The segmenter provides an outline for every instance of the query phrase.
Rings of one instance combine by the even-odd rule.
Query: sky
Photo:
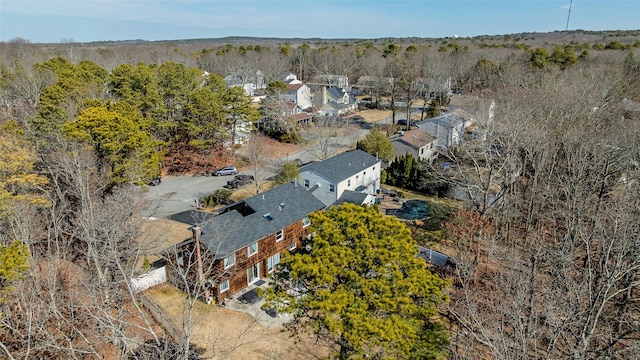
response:
[[[160,0],[0,0],[0,42],[22,37],[33,43],[83,42],[117,40],[170,40],[240,36],[285,38],[360,39],[416,37],[433,38],[515,34],[523,32],[546,32],[565,30],[570,7],[569,30],[640,30],[640,0],[501,0],[416,0],[412,1],[368,0]]]

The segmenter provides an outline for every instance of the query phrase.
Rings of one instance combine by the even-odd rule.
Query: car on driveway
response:
[[[232,188],[236,188],[236,189],[248,184],[254,181],[254,177],[251,175],[240,174],[235,176],[234,179],[227,181],[227,186],[225,187]]]
[[[402,126],[406,126],[407,124],[407,120],[405,119],[401,119],[397,120],[397,125]],[[416,122],[414,121],[410,121],[409,124],[411,126],[417,126]]]
[[[230,175],[234,175],[238,174],[238,171],[236,167],[234,166],[226,166],[228,167],[224,167],[215,171],[214,171],[213,175],[216,176]]]
[[[157,186],[161,184],[161,179],[160,177],[156,177],[148,182],[148,185],[153,186]]]

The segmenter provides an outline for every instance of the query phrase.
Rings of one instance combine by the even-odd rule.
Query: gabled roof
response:
[[[289,116],[293,121],[298,122],[304,120],[312,119],[314,115],[304,112],[296,114],[294,114]]]
[[[426,132],[419,129],[414,129],[403,133],[403,135],[390,139],[394,143],[402,143],[413,149],[417,150],[426,145],[436,140],[436,137]]]
[[[325,208],[324,204],[310,193],[303,187],[293,183],[288,183],[226,207],[219,211],[219,215],[197,211],[191,211],[171,216],[175,220],[201,226],[202,230],[201,241],[219,258],[224,257],[299,221],[311,213]]]
[[[339,99],[342,99],[346,93],[346,91],[342,88],[331,87],[326,89],[328,97],[330,101],[335,101]]]
[[[425,131],[430,134],[435,136],[439,136],[441,134],[437,134],[437,127],[444,129],[448,128],[453,129],[463,124],[466,126],[472,124],[469,120],[462,116],[461,117],[459,113],[454,112],[448,113],[419,122],[417,124],[421,130]]]
[[[289,91],[291,91],[295,92],[301,88],[305,84],[289,84]]]
[[[380,163],[380,160],[361,150],[352,150],[337,155],[323,161],[309,164],[300,169],[300,173],[306,172],[308,171],[320,174],[326,178],[338,183],[368,168],[377,163]]]

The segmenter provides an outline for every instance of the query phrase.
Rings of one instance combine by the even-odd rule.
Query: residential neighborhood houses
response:
[[[167,278],[179,287],[189,286],[202,287],[198,297],[207,302],[221,302],[241,296],[262,283],[275,268],[285,251],[293,251],[301,246],[301,239],[307,235],[305,229],[310,225],[308,214],[347,202],[359,205],[373,205],[380,190],[382,161],[361,150],[349,150],[320,162],[312,162],[300,168],[298,178],[293,181],[227,206],[214,212],[204,212],[197,209],[171,215],[170,219],[190,226],[191,236],[186,239],[176,239],[176,245],[164,250],[163,258],[167,260]],[[356,102],[345,88],[331,85],[349,85],[345,77],[327,76],[321,79],[329,84],[314,84],[315,92],[292,73],[285,78],[289,90],[283,95],[282,116],[288,116],[298,125],[311,125],[314,115],[340,116],[356,110]],[[441,149],[457,145],[472,128],[475,118],[465,111],[459,108],[415,124],[416,128],[394,134],[389,139],[394,147],[396,156],[410,154],[420,161],[432,161]],[[263,89],[234,74],[224,78],[228,86],[242,86],[248,96],[258,96]],[[253,129],[250,123],[239,122],[236,131],[236,145],[248,141]],[[259,71],[254,80],[260,84]]]
[[[207,285],[199,295],[205,302],[221,302],[245,293],[274,271],[284,251],[293,251],[301,246],[301,239],[306,235],[305,228],[310,225],[309,214],[343,202],[350,202],[360,205],[372,205],[380,185],[381,161],[359,149],[340,154],[321,162],[313,163],[301,168],[299,179],[225,207],[213,213],[193,210],[171,215],[170,219],[191,226],[193,236],[164,251],[164,258],[168,260],[168,276],[177,287]]]

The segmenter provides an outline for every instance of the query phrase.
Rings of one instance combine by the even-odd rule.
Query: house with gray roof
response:
[[[374,203],[376,194],[380,187],[381,160],[361,150],[350,150],[320,162],[311,163],[299,169],[300,186],[309,190],[311,194],[324,203],[326,207],[346,201],[353,202],[359,205],[365,204],[370,205]]]
[[[447,148],[456,145],[463,140],[467,128],[473,124],[473,119],[469,117],[464,113],[460,111],[455,111],[443,114],[417,123],[418,128],[437,138],[437,144],[438,148]]]
[[[318,109],[318,113],[324,116],[340,116],[356,109],[357,109],[357,105],[344,88],[334,87],[322,87],[319,94],[314,97],[314,107]]]
[[[227,298],[240,295],[274,270],[284,252],[293,250],[301,246],[301,240],[306,234],[304,229],[311,224],[307,215],[325,208],[325,204],[312,195],[313,194],[296,182],[286,184],[228,206],[212,214],[194,210],[174,215],[170,219],[193,225],[193,234],[191,238],[177,245],[181,250],[176,252],[177,256],[175,262],[178,266],[194,268],[194,284],[209,283],[204,299],[209,302],[215,300],[219,302]]]

